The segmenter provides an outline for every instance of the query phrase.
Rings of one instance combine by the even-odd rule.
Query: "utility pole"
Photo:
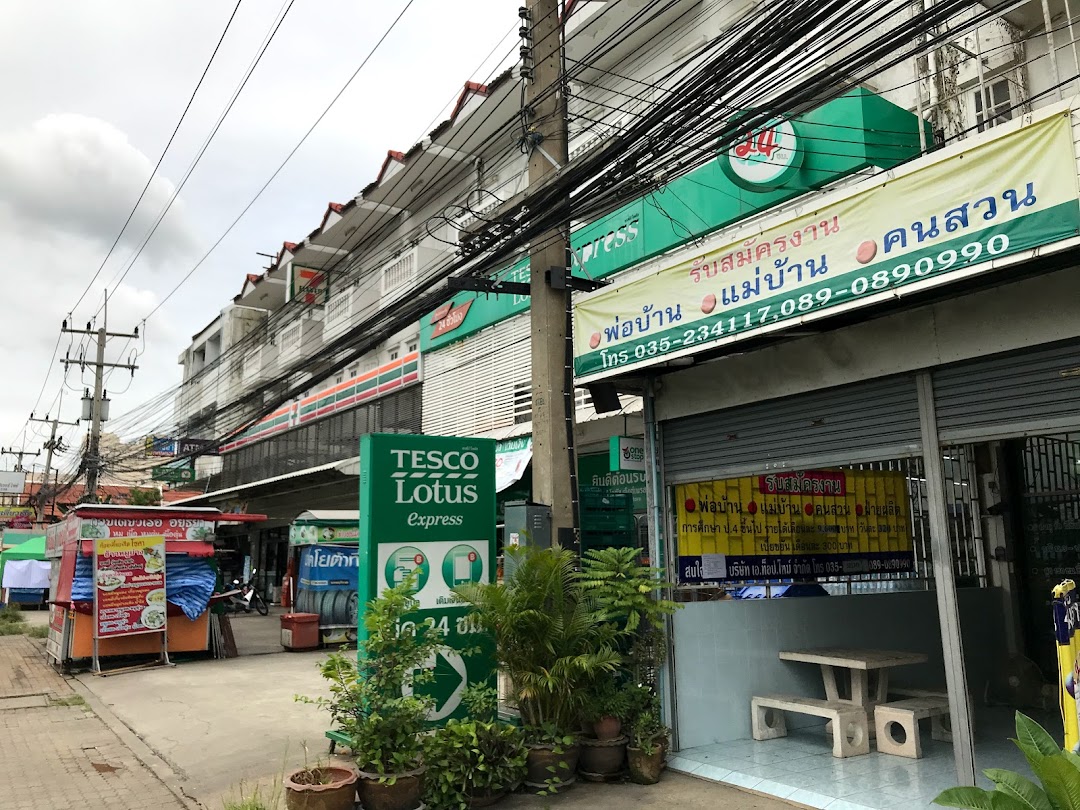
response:
[[[31,453],[23,449],[17,450],[13,448],[0,448],[0,455],[11,455],[16,457],[17,461],[14,470],[16,472],[24,472],[23,459],[26,455],[36,457],[40,455],[40,451]]]
[[[51,423],[51,434],[49,439],[44,445],[47,451],[44,472],[38,494],[37,519],[39,523],[43,520],[47,498],[48,479],[51,469],[54,451],[64,451],[62,439],[58,440],[56,434],[59,425],[78,427],[79,419],[72,422],[61,421],[58,417],[49,421],[48,413],[44,419],[34,417],[33,412],[30,417],[31,422]]]
[[[566,220],[536,239],[530,253],[532,416],[533,450],[533,501],[551,508],[553,537],[564,547],[579,550],[576,529],[576,465],[571,458],[574,409],[572,371],[567,367],[570,294],[569,265],[569,199],[558,202],[565,210]],[[568,163],[567,105],[563,72],[563,32],[558,0],[529,0],[522,13],[522,78],[525,83],[529,184],[533,190]]]
[[[85,330],[70,329],[65,320],[62,329],[64,333],[96,336],[96,361],[90,364],[82,357],[75,359],[66,357],[60,361],[66,368],[76,364],[82,369],[91,365],[95,371],[94,391],[92,399],[88,393],[83,399],[83,418],[92,421],[86,457],[87,467],[87,486],[86,493],[89,503],[97,502],[97,489],[101,471],[100,448],[101,422],[108,420],[107,406],[109,402],[103,388],[104,384],[104,372],[106,368],[124,368],[134,373],[138,366],[131,364],[105,362],[105,354],[107,339],[111,337],[138,338],[138,327],[131,333],[114,333],[107,330],[107,311],[108,294],[106,290],[103,326],[95,331],[92,327],[92,323],[88,322]]]

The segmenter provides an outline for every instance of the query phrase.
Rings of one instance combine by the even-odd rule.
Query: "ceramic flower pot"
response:
[[[290,810],[353,810],[355,805],[358,777],[358,773],[351,768],[339,765],[332,765],[315,769],[302,769],[289,773],[284,780],[286,807]],[[319,771],[322,776],[330,779],[324,784],[306,784],[310,780],[303,777],[312,771]]]
[[[593,728],[594,734],[598,740],[613,740],[620,736],[622,727],[622,723],[619,718],[611,716],[604,716],[595,722]]]
[[[422,781],[426,768],[421,767],[410,771],[385,777],[381,777],[377,774],[360,771],[357,789],[364,810],[415,810],[421,805]]]
[[[529,788],[539,790],[550,789],[557,791],[572,784],[576,779],[576,771],[581,748],[576,742],[573,746],[560,746],[562,753],[556,753],[554,745],[528,745],[526,784]]]
[[[642,749],[627,747],[627,758],[631,779],[634,783],[647,785],[656,784],[659,780],[663,766],[664,750],[657,744],[652,754],[648,754]]]
[[[627,737],[623,736],[614,739],[605,740],[599,739],[582,739],[581,744],[581,753],[578,765],[578,769],[581,774],[592,781],[603,781],[608,777],[618,774],[622,768],[626,755]]]

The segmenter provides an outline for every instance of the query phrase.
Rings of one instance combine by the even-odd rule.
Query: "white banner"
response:
[[[523,476],[531,460],[532,454],[532,437],[523,437],[518,439],[499,443],[496,450],[495,463],[495,484],[496,492],[501,492],[520,480]]]
[[[46,589],[50,588],[50,573],[51,567],[48,562],[33,560],[13,560],[5,562],[3,575],[2,588]]]
[[[0,494],[22,494],[25,486],[25,472],[20,472],[0,471]]]

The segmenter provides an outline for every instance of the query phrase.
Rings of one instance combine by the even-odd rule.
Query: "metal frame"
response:
[[[974,786],[976,782],[972,721],[969,700],[953,562],[946,505],[944,474],[937,425],[932,379],[929,370],[917,372],[916,378],[924,455],[924,473],[926,478],[935,582],[953,738],[953,747],[958,783],[965,786]]]

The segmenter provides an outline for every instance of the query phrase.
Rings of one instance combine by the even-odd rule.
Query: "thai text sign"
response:
[[[101,538],[94,542],[94,597],[95,637],[105,638],[154,632],[166,632],[165,537],[153,536]]]
[[[332,545],[309,545],[301,550],[296,608],[299,612],[318,613],[320,628],[356,628],[358,616],[358,579],[359,561],[358,548]]]
[[[678,578],[680,583],[791,579],[909,571],[914,564],[907,478],[903,472],[852,470],[799,471],[681,485],[675,488],[677,518]]]
[[[622,286],[587,297],[575,305],[575,371],[580,379],[596,378],[665,361],[753,335],[893,298],[901,294],[991,270],[996,259],[1078,235],[1080,224],[1076,168],[1069,115],[1056,110],[1044,118],[963,151],[946,150],[921,161],[895,179],[872,178],[829,207],[790,220],[754,236],[687,259]]]
[[[443,634],[447,648],[433,662],[435,681],[422,689],[436,700],[428,721],[438,723],[467,714],[461,698],[469,685],[491,681],[494,671],[490,640],[477,632],[466,607],[453,592],[453,588],[469,582],[493,582],[495,555],[495,440],[396,434],[374,434],[361,437],[360,528],[360,599],[362,604],[414,575],[418,607],[409,621],[429,622]],[[362,639],[366,629],[361,624],[357,631]]]
[[[79,527],[80,536],[85,539],[97,539],[114,537],[151,536],[161,535],[169,541],[186,540],[213,541],[215,523],[193,518],[163,517],[139,517],[137,518],[108,518],[104,519],[90,518],[81,520]]]

